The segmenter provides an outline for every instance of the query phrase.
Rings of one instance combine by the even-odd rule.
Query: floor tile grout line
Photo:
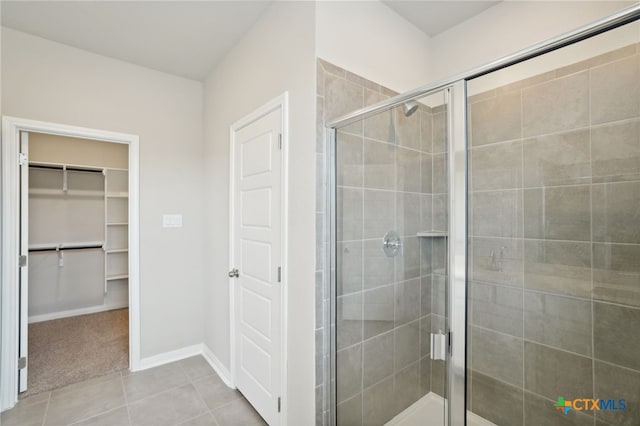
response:
[[[48,413],[49,408],[51,399],[51,397],[53,393],[52,391],[49,391],[49,395],[47,399],[47,403],[42,421],[42,426],[44,426],[46,422],[46,418]]]
[[[129,425],[133,425],[132,418],[131,420],[131,415],[129,403],[126,390],[124,383],[124,377],[122,373],[122,371],[120,375],[120,376],[124,399],[125,399],[125,405],[129,422]]]
[[[88,416],[73,420],[73,423],[64,423],[70,425],[75,425],[80,423],[103,415],[122,408],[127,410],[128,421],[132,424],[131,414],[129,409],[130,405],[125,386],[123,371],[115,372],[120,383],[123,397],[123,404]],[[205,407],[204,411],[194,418],[209,412],[213,415],[212,410],[209,409],[202,396],[193,385],[194,382],[206,379],[215,375],[213,370],[208,374],[202,374],[197,377],[190,378],[186,373],[186,366],[182,365],[179,360],[180,367],[181,372],[188,382],[147,396],[137,401],[142,401],[147,399],[170,391],[185,385],[192,385],[196,391],[198,397]],[[48,391],[47,399],[39,403],[46,403],[45,412],[41,424],[42,425],[46,424],[51,401],[53,395],[53,391]],[[216,408],[223,407],[242,398],[238,397],[228,403]],[[108,382],[115,382],[116,376],[107,381],[96,383],[97,384]]]
[[[215,419],[215,415],[214,412],[219,410],[230,405],[239,400],[245,399],[246,400],[243,395],[242,395],[233,400],[225,403],[212,409],[208,407],[208,411],[214,416]]]
[[[195,392],[199,399],[204,405],[206,409],[206,411],[210,411],[210,408],[206,401],[205,401],[203,396],[196,386],[193,384],[196,382],[204,379],[209,377],[211,376],[202,376],[204,377],[199,377],[196,379],[191,380],[190,383],[193,387]],[[199,414],[202,415],[202,414],[203,413]]]
[[[191,384],[191,383],[186,375],[184,376],[187,380],[187,382],[167,388],[162,390],[145,396],[141,398],[135,400],[129,403],[129,405],[133,405],[137,404],[141,401],[143,401],[155,396],[166,393],[173,390],[177,389],[186,385]],[[126,391],[125,394],[126,396]]]
[[[194,416],[183,420],[175,424],[175,426],[179,426],[196,419],[206,414],[209,414],[213,416],[213,415],[208,408],[206,410]]]
[[[124,404],[107,410],[92,414],[92,415],[80,418],[71,423],[67,423],[68,426],[74,425],[79,423],[107,413],[119,408],[127,407],[126,396],[123,387],[123,392]],[[102,384],[110,382],[115,381],[115,377],[114,379],[107,380],[103,382],[99,382],[95,384]],[[118,372],[120,377],[119,377],[121,385],[123,384],[122,380],[122,376],[121,372]],[[92,380],[91,378],[87,380]],[[50,393],[53,394],[53,391]],[[94,385],[89,385],[92,386]],[[47,410],[48,412],[48,407]]]
[[[186,368],[182,365],[182,361],[193,357],[188,357],[172,362],[178,364],[180,369],[184,376],[187,380],[187,382],[170,388],[165,389],[159,392],[154,393],[134,401],[130,404],[127,398],[127,409],[131,404],[136,404],[140,402],[148,399],[174,390],[187,385],[191,385],[199,398],[206,408],[205,412],[199,414],[197,417],[207,412],[211,411],[198,390],[194,385],[194,381],[195,382],[214,376],[218,377],[220,379],[213,369],[211,373],[203,376],[196,377],[192,379],[188,376],[186,372]],[[183,423],[187,421],[192,419],[185,419]],[[126,397],[126,389],[125,391],[125,399]],[[124,381],[123,384],[124,387]]]
[[[127,402],[127,408],[130,415],[129,408],[130,406],[159,395],[164,394],[182,387],[187,385],[191,385],[196,393],[207,409],[207,411],[211,411],[206,403],[200,393],[194,385],[194,382],[202,380],[209,377],[214,376],[219,377],[214,371],[210,374],[204,376],[200,376],[193,379],[189,378],[185,371],[185,367],[182,365],[181,361],[192,357],[188,357],[183,359],[175,361],[168,364],[177,363],[180,369],[187,381],[186,383],[183,383],[146,396],[129,403],[126,394],[126,387],[125,390],[125,398]],[[123,382],[123,388],[124,386],[124,380]],[[204,412],[200,414],[201,416]],[[188,421],[189,419],[183,421]]]
[[[78,419],[71,423],[66,424],[66,426],[73,426],[86,421],[89,420],[93,419],[122,408],[127,408],[127,404],[126,403],[123,405],[121,405],[107,410],[99,413],[93,414],[89,416]]]

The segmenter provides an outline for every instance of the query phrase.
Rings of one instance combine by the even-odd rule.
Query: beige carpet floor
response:
[[[28,391],[20,397],[28,396],[125,369],[128,367],[128,309],[116,310],[30,324],[28,338]]]

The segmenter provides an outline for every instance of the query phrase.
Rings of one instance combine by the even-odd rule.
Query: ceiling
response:
[[[176,75],[201,81],[253,25],[273,0],[243,1],[236,0],[180,1],[33,1],[26,0],[14,1],[1,0],[2,25],[14,29],[85,50]],[[437,34],[477,14],[498,2],[494,1],[478,1],[384,0],[385,4],[429,35]]]
[[[420,29],[429,36],[434,36],[478,14],[500,2],[498,1],[459,1],[455,0],[443,1],[425,1],[415,0],[411,1],[403,0],[383,0],[384,3],[400,15]]]
[[[2,0],[2,25],[11,28],[75,47],[150,68],[197,80],[203,80],[225,54],[258,19],[268,6],[271,1],[8,1]]]

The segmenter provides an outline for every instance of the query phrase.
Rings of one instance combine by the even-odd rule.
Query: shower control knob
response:
[[[230,271],[229,270],[228,276],[231,278],[238,278],[239,276],[239,270],[236,268],[235,268]]]
[[[400,237],[396,231],[388,231],[383,238],[383,242],[382,246],[384,252],[387,257],[394,257],[398,255],[402,247],[402,243]]]

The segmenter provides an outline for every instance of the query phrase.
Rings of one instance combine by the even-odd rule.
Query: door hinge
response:
[[[25,368],[26,368],[27,364],[27,358],[25,357],[20,357],[18,361],[18,369],[21,370]]]
[[[278,397],[277,402],[277,412],[280,413],[281,411],[281,397]]]
[[[19,153],[19,165],[23,166],[27,165],[27,158],[26,154],[22,153]]]
[[[20,255],[19,258],[19,267],[26,267],[27,265],[27,256],[25,255]]]
[[[279,149],[282,149],[282,134],[279,134],[279,141],[278,143]]]
[[[278,267],[277,272],[277,282],[281,282],[281,267]]]

